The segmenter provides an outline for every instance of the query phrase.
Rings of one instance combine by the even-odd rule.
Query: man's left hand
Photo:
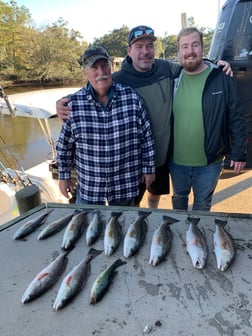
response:
[[[220,65],[223,66],[223,71],[227,74],[225,75],[230,75],[228,76],[233,77],[233,72],[230,64],[227,62],[223,60],[219,60],[217,63],[220,67]]]
[[[231,160],[230,164],[231,165],[229,166],[234,168],[234,172],[237,174],[238,174],[245,168],[246,162],[239,162]]]

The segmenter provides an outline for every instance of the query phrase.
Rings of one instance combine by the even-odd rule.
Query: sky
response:
[[[214,29],[216,25],[220,8],[224,4],[225,0],[175,0],[171,6],[171,1],[167,0],[157,0],[153,1],[141,0],[128,0],[124,1],[112,0],[46,0],[41,1],[31,0],[15,0],[18,6],[25,6],[30,12],[32,19],[37,27],[50,24],[55,22],[61,17],[68,23],[67,28],[79,31],[86,42],[92,43],[95,38],[100,38],[116,29],[120,29],[124,24],[130,28],[140,25],[146,25],[152,27],[155,31],[155,35],[162,37],[168,35],[177,34],[181,28],[181,14],[186,13],[187,18],[194,16],[195,24],[199,27],[208,27]],[[5,1],[7,4],[11,1]]]

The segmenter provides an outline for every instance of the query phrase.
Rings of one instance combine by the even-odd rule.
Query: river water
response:
[[[47,159],[52,159],[52,154],[51,147],[48,143],[45,137],[41,127],[37,119],[26,117],[19,117],[13,118],[7,115],[0,115],[0,162],[9,167],[20,170],[20,166],[24,169],[28,169],[35,165],[40,163]],[[58,118],[49,119],[49,123],[54,141],[57,141],[61,127],[61,122]],[[11,95],[9,95],[9,100],[11,101]]]

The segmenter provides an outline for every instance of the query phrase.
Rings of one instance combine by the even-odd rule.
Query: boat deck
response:
[[[180,335],[184,336],[213,335],[233,335],[238,336],[251,335],[252,311],[251,261],[252,257],[252,216],[247,214],[203,213],[190,213],[190,215],[201,218],[199,224],[206,235],[209,253],[206,269],[200,270],[194,269],[185,247],[185,237],[187,213],[171,210],[153,210],[147,219],[148,231],[143,245],[135,256],[127,259],[123,257],[123,242],[114,254],[107,256],[103,253],[94,259],[91,264],[91,274],[85,287],[75,299],[61,311],[53,312],[52,306],[61,282],[65,274],[86,256],[89,248],[86,243],[85,232],[69,255],[67,268],[57,283],[41,297],[25,305],[21,304],[21,297],[34,276],[61,252],[61,244],[64,230],[45,240],[37,240],[38,234],[46,224],[75,209],[76,205],[56,204],[52,203],[47,206],[54,209],[43,226],[22,240],[16,241],[11,238],[14,232],[24,223],[45,210],[45,203],[0,227],[0,251],[1,255],[0,328],[1,335],[10,336],[46,335],[58,336],[67,335],[137,336],[147,334],[158,336]],[[214,218],[228,219],[227,229],[233,237],[236,245],[236,257],[232,265],[225,273],[217,270],[213,247]],[[173,237],[171,250],[163,262],[154,267],[149,264],[150,245],[153,233],[162,220],[164,214],[180,220],[171,226]],[[102,300],[94,306],[89,303],[90,289],[98,274],[118,258],[127,261],[127,264],[119,268],[111,286]],[[113,211],[124,211],[119,220],[125,233],[128,226],[138,215],[138,208],[98,207],[105,224]],[[103,249],[103,236],[91,246],[97,249]]]

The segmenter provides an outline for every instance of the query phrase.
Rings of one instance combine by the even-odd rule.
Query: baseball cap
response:
[[[142,38],[146,38],[147,37],[154,41],[158,38],[154,35],[154,30],[150,27],[142,25],[143,26],[138,26],[132,29],[129,34],[128,39],[128,44],[130,45],[138,40]]]
[[[81,59],[81,62],[84,67],[89,67],[93,65],[97,60],[104,59],[108,61],[109,61],[110,58],[107,52],[104,48],[100,47],[91,47],[85,51]]]

